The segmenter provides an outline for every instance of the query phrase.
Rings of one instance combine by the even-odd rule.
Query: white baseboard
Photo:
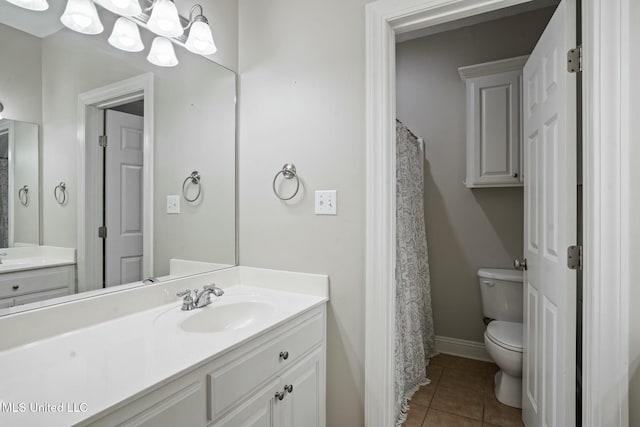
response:
[[[436,336],[435,339],[436,350],[441,353],[459,356],[472,359],[493,362],[486,350],[484,343],[442,336]]]

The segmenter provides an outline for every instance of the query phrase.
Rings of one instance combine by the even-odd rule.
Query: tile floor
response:
[[[504,405],[496,400],[493,388],[493,377],[498,370],[497,366],[492,363],[443,354],[431,359],[427,372],[432,384],[421,387],[414,395],[409,403],[410,407],[407,420],[402,427],[522,427],[521,410]]]

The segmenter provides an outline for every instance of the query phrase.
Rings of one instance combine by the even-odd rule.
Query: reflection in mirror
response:
[[[5,119],[0,121],[0,248],[0,252],[5,252],[4,248],[35,246],[39,244],[39,163],[38,125]],[[0,254],[0,262],[4,255]]]
[[[236,74],[203,57],[175,46],[180,65],[172,68],[160,68],[146,61],[146,53],[129,53],[115,49],[106,41],[117,16],[99,8],[105,32],[97,36],[80,35],[62,26],[53,3],[50,11],[34,13],[0,1],[0,90],[6,120],[0,121],[0,241],[5,249],[0,249],[0,315],[18,311],[15,306],[86,291],[100,291],[142,285],[145,279],[161,280],[236,265],[235,160]],[[25,184],[28,191],[28,206],[20,206],[20,191]],[[154,36],[142,30],[142,40],[148,51]]]

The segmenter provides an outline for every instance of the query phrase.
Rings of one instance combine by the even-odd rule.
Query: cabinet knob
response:
[[[13,285],[12,288],[14,291],[19,289],[19,285]]]
[[[517,178],[518,177],[518,173],[514,173],[513,172],[512,177]]]
[[[280,359],[287,360],[289,356],[289,355],[288,351],[287,351],[280,352],[280,356],[279,354]]]
[[[285,391],[289,393],[292,393],[293,389],[293,385],[285,385],[284,388]]]
[[[285,395],[285,393],[283,392],[276,392],[275,394],[275,398],[281,401],[284,399]]]

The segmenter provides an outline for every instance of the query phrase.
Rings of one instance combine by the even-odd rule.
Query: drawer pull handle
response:
[[[292,393],[293,389],[293,385],[285,385],[284,388],[285,391],[289,393]]]
[[[14,291],[19,289],[19,285],[13,285],[12,288]]]
[[[289,355],[288,351],[287,351],[280,352],[280,356],[279,354],[280,359],[287,360],[289,356]]]
[[[285,395],[285,393],[283,392],[276,392],[275,394],[275,398],[281,401],[284,399]]]

